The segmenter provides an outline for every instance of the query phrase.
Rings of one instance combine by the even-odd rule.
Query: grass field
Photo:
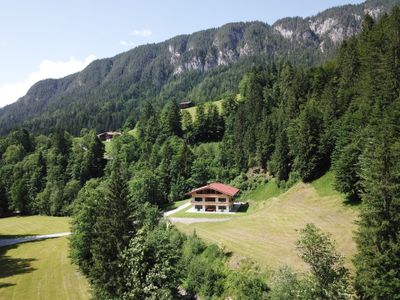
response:
[[[175,225],[182,231],[190,234],[195,230],[200,237],[207,241],[224,245],[228,251],[232,251],[235,257],[249,257],[267,269],[275,270],[285,264],[290,266],[297,270],[304,270],[306,266],[297,255],[294,242],[298,239],[298,230],[302,228],[308,223],[313,223],[324,231],[331,233],[337,244],[338,251],[346,256],[347,262],[350,268],[350,258],[355,252],[355,244],[352,237],[355,226],[354,222],[358,214],[358,208],[343,205],[343,197],[332,189],[332,175],[329,173],[312,184],[299,183],[283,194],[271,184],[263,186],[245,196],[250,199],[250,209],[252,205],[257,209],[251,210],[245,215],[233,218],[223,223],[199,223],[188,225],[180,223]]]
[[[189,112],[193,119],[195,119],[196,115],[196,111],[197,107],[195,106],[193,107],[187,108],[182,110],[182,111],[186,111]],[[217,105],[218,108],[221,113],[222,109],[222,104],[224,100],[220,100],[211,102],[212,103],[216,105]]]
[[[64,217],[31,216],[27,217],[20,217],[0,218],[0,238],[5,238],[17,236],[34,235],[55,233],[62,232],[67,232],[70,230],[70,226],[69,222],[70,218]]]
[[[0,299],[8,299],[12,300],[27,299],[78,299],[90,299],[89,288],[86,280],[71,263],[68,254],[68,237],[63,237],[40,241],[24,243],[7,247],[0,248]],[[38,216],[30,217],[16,217],[0,219],[0,238],[53,233],[69,231],[69,218],[61,218]]]

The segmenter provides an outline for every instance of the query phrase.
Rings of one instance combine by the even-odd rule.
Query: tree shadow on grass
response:
[[[362,201],[361,201],[360,197],[354,196],[355,195],[350,195],[346,197],[344,203],[345,206],[356,206],[360,205]]]
[[[246,203],[242,203],[236,212],[239,213],[246,213],[248,211],[249,207],[249,203],[247,201]]]
[[[12,235],[13,234],[9,235],[0,233],[0,239],[5,239],[18,238],[27,237],[39,235],[41,234],[31,234],[15,235],[16,234]]]
[[[17,284],[8,283],[4,283],[0,282],[0,290],[2,288],[6,288],[11,286],[15,286]]]
[[[7,255],[7,253],[9,250],[17,248],[20,245],[11,245],[13,246],[0,247],[0,288],[5,288],[16,284],[10,283],[5,283],[1,282],[1,280],[5,279],[12,276],[20,274],[29,273],[37,269],[31,267],[31,263],[37,259],[31,258],[18,258]]]

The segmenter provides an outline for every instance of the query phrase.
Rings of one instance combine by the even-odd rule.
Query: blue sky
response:
[[[272,24],[277,19],[288,16],[310,16],[332,6],[363,2],[354,0],[326,0],[322,1],[300,0],[248,0],[244,1],[234,0],[204,0],[200,1],[182,0],[163,1],[159,0],[136,1],[120,0],[50,0],[4,0],[0,6],[0,107],[15,100],[26,93],[27,88],[37,81],[44,78],[58,78],[81,69],[94,59],[113,56],[141,44],[159,42],[179,34],[193,32],[212,27],[217,27],[229,22],[258,20]]]

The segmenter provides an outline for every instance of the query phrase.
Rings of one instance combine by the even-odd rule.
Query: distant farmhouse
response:
[[[121,134],[121,132],[104,132],[97,135],[97,137],[102,141],[110,141],[112,139],[116,136],[120,136]]]
[[[219,183],[212,183],[205,186],[197,188],[193,190],[186,194],[192,197],[191,205],[194,206],[197,211],[212,212],[222,212],[231,211],[234,205],[234,196],[237,195],[240,190],[234,187],[225,184]]]
[[[179,108],[182,109],[188,108],[194,106],[194,103],[191,101],[185,101],[187,102],[183,102],[179,103]]]

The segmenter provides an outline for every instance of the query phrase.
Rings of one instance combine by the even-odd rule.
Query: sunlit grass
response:
[[[247,214],[222,223],[196,223],[188,225],[179,223],[175,225],[182,231],[191,234],[194,230],[202,238],[207,241],[223,245],[235,255],[251,258],[267,269],[277,269],[283,265],[288,265],[298,270],[303,270],[306,266],[298,256],[295,247],[295,242],[299,236],[298,230],[302,228],[308,223],[313,223],[324,231],[329,232],[336,241],[338,251],[345,256],[349,267],[351,265],[350,259],[355,252],[355,243],[353,239],[353,232],[356,228],[354,222],[358,214],[358,210],[347,206],[343,202],[343,197],[337,193],[333,193],[329,186],[331,174],[328,173],[325,178],[321,178],[317,185],[317,189],[311,184],[299,183],[286,192],[279,195],[277,187],[269,186],[262,186],[246,196],[254,202],[255,211],[249,210]],[[181,215],[187,217],[189,214]]]
[[[69,256],[69,242],[68,237],[62,237],[51,239],[24,243],[6,247],[0,247],[0,299],[18,300],[22,299],[26,300],[35,299],[39,300],[48,299],[67,299],[76,300],[90,299],[89,288],[87,281],[79,272],[76,266],[72,265]],[[43,234],[65,232],[70,231],[69,218],[37,216],[29,217],[13,217],[0,219],[0,231],[1,237],[8,236],[17,236]]]

